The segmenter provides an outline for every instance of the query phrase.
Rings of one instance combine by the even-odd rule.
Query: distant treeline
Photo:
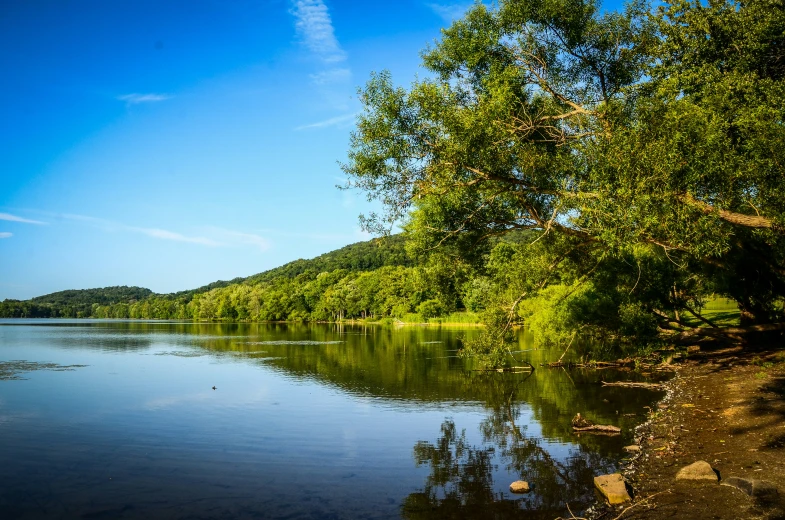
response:
[[[298,260],[285,265],[244,279],[238,278],[228,282],[219,281],[197,289],[170,294],[154,294],[149,289],[122,286],[99,289],[63,291],[25,301],[7,300],[0,302],[0,317],[41,317],[163,319],[207,319],[263,321],[291,320],[302,321],[334,321],[352,318],[402,318],[415,312],[423,319],[441,316],[465,306],[465,288],[455,286],[457,281],[466,281],[467,277],[446,265],[425,260],[416,261],[407,254],[402,236],[393,236],[386,239],[357,243],[309,260]]]

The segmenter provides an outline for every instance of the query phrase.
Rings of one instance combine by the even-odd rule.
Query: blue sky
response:
[[[439,29],[468,5],[417,1],[375,2],[316,0],[62,1],[27,1],[0,4],[0,112],[0,298],[25,298],[65,289],[137,284],[161,293],[189,289],[217,280],[250,275],[298,258],[308,258],[368,237],[360,233],[356,217],[371,208],[361,194],[337,190],[343,176],[337,163],[345,158],[354,115],[359,108],[355,93],[372,71],[386,69],[407,84],[419,70],[419,50],[439,36]]]
[[[298,258],[308,258],[369,237],[360,233],[357,216],[372,209],[360,193],[335,189],[343,180],[338,162],[345,158],[354,116],[359,109],[356,92],[374,70],[390,69],[396,81],[408,85],[419,71],[419,52],[438,37],[440,28],[462,14],[471,2],[412,0],[365,2],[342,0],[192,0],[186,1],[27,0],[0,3],[0,158],[0,298],[23,299],[64,289],[136,284],[163,293],[193,288],[217,280],[250,275]]]

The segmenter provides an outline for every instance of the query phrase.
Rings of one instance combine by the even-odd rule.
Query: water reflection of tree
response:
[[[519,518],[523,509],[527,511],[527,518],[551,519],[566,513],[566,502],[576,511],[586,508],[593,501],[592,478],[599,472],[610,470],[610,464],[594,451],[575,447],[567,459],[559,460],[550,454],[539,437],[527,436],[527,425],[520,424],[522,410],[517,395],[527,378],[498,377],[486,387],[492,392],[494,398],[487,401],[487,416],[480,425],[483,442],[481,446],[472,445],[451,419],[446,419],[441,426],[440,436],[435,443],[420,441],[414,446],[414,458],[418,466],[429,465],[431,470],[423,489],[409,495],[402,505],[403,516],[412,519],[437,518]],[[514,499],[502,492],[494,491],[493,471],[502,464],[508,472],[533,484],[533,492]]]

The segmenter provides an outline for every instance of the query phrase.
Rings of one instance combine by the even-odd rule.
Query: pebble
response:
[[[530,491],[530,487],[527,481],[518,480],[510,484],[510,491],[513,493],[526,493]]]

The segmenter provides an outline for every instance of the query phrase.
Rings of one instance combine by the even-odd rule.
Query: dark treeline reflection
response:
[[[453,419],[444,419],[436,442],[420,441],[413,448],[414,460],[418,466],[430,466],[430,473],[422,489],[409,495],[402,505],[402,516],[411,519],[442,518],[520,518],[523,510],[527,510],[526,518],[549,519],[566,514],[566,503],[576,512],[586,508],[593,500],[592,479],[596,474],[614,470],[613,460],[603,455],[601,447],[587,438],[569,449],[569,456],[561,459],[551,456],[541,437],[527,434],[528,424],[521,424],[523,402],[519,402],[519,392],[533,378],[502,375],[488,382],[488,390],[496,399],[487,403],[487,416],[481,424],[482,445],[474,445],[469,442],[465,430],[459,430]],[[500,465],[510,474],[530,483],[532,491],[515,499],[505,498],[505,494],[496,490],[510,482],[494,483],[493,472]]]
[[[293,338],[291,343],[269,343],[244,336],[236,341],[228,342],[214,336],[202,342],[200,346],[217,351],[229,350],[291,376],[316,380],[350,393],[386,399],[391,403],[415,400],[441,405],[462,402],[478,403],[490,410],[495,410],[514,396],[513,402],[529,407],[546,437],[566,442],[576,441],[570,421],[577,411],[597,422],[620,425],[627,433],[619,439],[588,437],[582,440],[607,453],[618,448],[621,441],[629,441],[632,428],[642,420],[645,406],[650,405],[655,395],[650,392],[625,392],[623,388],[602,387],[600,381],[643,379],[646,375],[630,372],[538,368],[522,383],[520,374],[475,371],[471,361],[457,358],[461,338],[478,332],[438,330],[417,327],[397,329],[378,327],[311,326],[295,333],[290,329],[287,336]],[[558,358],[560,353],[547,350],[530,350],[519,355],[537,366],[540,362]],[[525,338],[521,337],[521,351],[531,348]],[[316,342],[311,344],[298,344],[297,339]]]
[[[462,339],[478,333],[476,329],[455,330],[424,327],[347,326],[335,324],[278,324],[103,321],[58,324],[55,328],[65,328],[65,334],[49,334],[54,322],[49,321],[40,329],[46,340],[63,347],[85,347],[112,351],[149,349],[165,341],[167,354],[173,345],[194,355],[208,355],[243,363],[257,364],[292,377],[316,381],[352,394],[374,397],[393,405],[414,400],[439,406],[457,403],[478,403],[493,411],[514,395],[513,403],[530,407],[545,437],[565,442],[576,441],[569,420],[578,412],[597,422],[620,425],[626,433],[642,420],[644,409],[657,396],[647,391],[629,392],[622,388],[602,387],[600,381],[645,379],[648,375],[631,372],[539,368],[523,382],[517,374],[475,371],[471,361],[456,356]],[[533,349],[529,339],[520,334],[519,341],[521,353],[515,355],[535,365],[558,358],[561,352]],[[621,441],[629,441],[628,432],[619,439],[589,437],[580,440],[606,453],[617,449]]]
[[[245,363],[254,363],[292,377],[316,381],[349,393],[381,399],[392,405],[414,400],[439,406],[457,403],[478,403],[493,411],[513,397],[512,404],[529,406],[545,437],[565,442],[576,442],[569,420],[578,412],[596,422],[620,425],[626,433],[620,438],[585,437],[579,442],[592,444],[592,449],[608,454],[617,450],[622,442],[630,440],[632,428],[642,420],[645,406],[650,405],[656,395],[648,391],[630,392],[622,388],[602,387],[600,381],[645,379],[648,375],[631,372],[537,368],[523,383],[519,374],[474,371],[473,361],[459,358],[456,353],[463,339],[479,332],[473,329],[456,330],[422,327],[347,326],[335,324],[240,324],[125,322],[122,326],[140,333],[169,332],[168,340],[220,358],[232,353],[231,359]],[[533,350],[529,339],[520,334],[520,356],[537,366],[542,362],[558,358],[561,353],[549,350]]]

